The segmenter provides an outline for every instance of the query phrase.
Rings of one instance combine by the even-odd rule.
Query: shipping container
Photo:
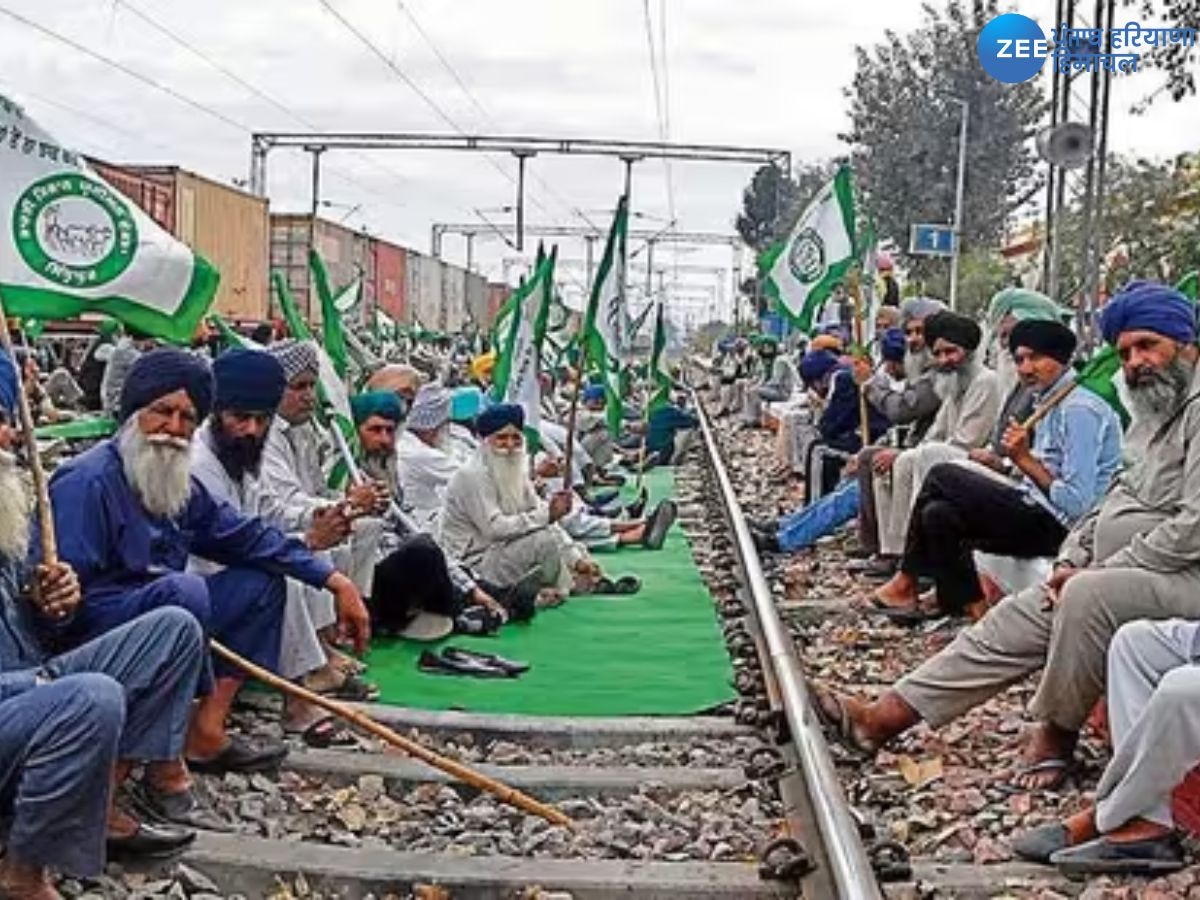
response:
[[[449,263],[442,263],[442,301],[438,328],[443,331],[452,332],[460,332],[466,323],[466,285],[465,281],[467,273],[464,269]]]
[[[263,320],[268,314],[268,282],[267,275],[269,231],[268,204],[265,200],[176,167],[122,165],[91,161],[97,172],[132,200],[160,225],[207,260],[220,272],[221,278],[213,309],[227,318],[235,320]]]
[[[415,267],[415,276],[410,278],[409,283],[415,288],[415,294],[410,295],[410,307],[413,320],[426,329],[436,330],[441,328],[443,299],[442,284],[443,265],[440,260],[431,257],[421,256],[414,259],[410,253],[409,262],[410,269]]]
[[[271,236],[270,249],[270,269],[284,276],[301,312],[311,323],[321,322],[320,300],[310,288],[311,280],[308,259],[310,243],[325,265],[331,289],[336,292],[348,286],[357,278],[363,278],[363,303],[350,321],[357,323],[364,322],[374,308],[376,291],[376,255],[373,240],[367,235],[318,218],[314,226],[312,216],[305,214],[271,214],[270,219]]]
[[[499,311],[507,300],[511,293],[510,285],[503,283],[489,282],[487,286],[488,290],[487,309],[486,318],[482,320],[481,324],[489,328],[494,322]]]
[[[466,277],[466,305],[468,316],[478,329],[484,327],[488,321],[488,283],[484,277],[475,273],[468,273]]]
[[[407,271],[406,249],[379,239],[373,239],[375,265],[375,299],[379,308],[396,321],[403,323],[406,319]]]

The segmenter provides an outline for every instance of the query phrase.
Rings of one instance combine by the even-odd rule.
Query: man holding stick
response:
[[[58,628],[61,638],[77,644],[109,631],[152,609],[174,606],[190,610],[209,634],[266,669],[278,667],[285,589],[280,574],[329,591],[334,597],[341,629],[361,652],[369,637],[368,614],[353,583],[295,539],[218,501],[189,473],[191,444],[198,422],[208,414],[214,390],[208,363],[177,349],[163,348],[144,354],[132,367],[121,394],[119,434],[68,462],[55,473],[50,485],[62,558],[78,573],[84,599],[77,614]],[[256,745],[226,734],[226,718],[243,680],[241,673],[216,660],[215,680],[204,679],[204,695],[193,715],[187,740],[187,755],[194,769],[216,772],[258,770],[276,765],[287,752],[279,743]],[[184,571],[190,554],[228,566],[218,573],[204,577]]]
[[[1193,526],[1200,513],[1200,371],[1195,312],[1192,303],[1177,291],[1157,283],[1132,282],[1114,296],[1103,309],[1101,325],[1105,339],[1117,347],[1133,407],[1138,454],[1094,510],[1075,524],[1058,553],[1058,561],[1048,582],[1007,597],[945,648],[870,703],[821,691],[816,698],[823,717],[834,723],[839,739],[869,753],[922,721],[938,728],[1040,668],[1044,669],[1031,709],[1040,722],[1026,746],[1024,764],[1013,780],[1021,790],[1053,790],[1068,779],[1080,728],[1105,689],[1105,656],[1113,634],[1123,623],[1137,619],[1200,618],[1200,532]]]
[[[102,871],[106,854],[163,854],[178,850],[192,840],[191,830],[141,823],[113,804],[114,787],[127,777],[136,761],[144,764],[144,781],[155,790],[178,797],[192,797],[191,784],[182,756],[188,717],[205,655],[202,631],[193,616],[180,609],[155,609],[62,655],[48,656],[36,636],[37,620],[68,622],[79,614],[80,584],[69,563],[44,563],[31,573],[32,591],[24,592],[30,506],[28,490],[13,456],[18,383],[10,356],[0,352],[0,798],[0,816],[8,821],[5,858],[0,865],[0,894],[15,900],[56,900],[49,870],[77,877],[94,877]]]

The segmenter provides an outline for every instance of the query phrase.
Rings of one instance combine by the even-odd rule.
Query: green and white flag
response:
[[[649,377],[651,388],[647,409],[651,412],[670,403],[673,380],[666,368],[665,349],[667,341],[663,302],[661,298],[655,304],[655,327],[650,360]]]
[[[326,267],[314,249],[309,251],[309,261],[312,283],[316,290],[321,305],[322,323],[322,343],[327,354],[339,379],[345,379],[349,366],[349,359],[346,339],[341,321],[342,311],[336,306],[337,298],[331,288]]]
[[[622,283],[623,261],[628,215],[627,198],[622,196],[618,204],[604,253],[593,287],[584,322],[585,359],[602,373],[605,387],[607,421],[611,434],[619,434],[622,419],[621,360],[627,342],[624,288]]]
[[[147,334],[178,343],[189,342],[213,301],[220,277],[212,266],[157,225],[132,202],[90,169],[80,156],[61,146],[13,102],[0,95],[0,296],[9,315],[42,319],[69,319],[85,313],[103,313]]]
[[[553,276],[557,252],[556,248],[550,255],[543,258],[533,274],[514,295],[516,302],[508,333],[500,347],[494,374],[493,395],[502,402],[519,404],[524,408],[527,435],[537,444],[536,436],[540,428],[541,390],[539,379],[542,347],[546,334],[548,316],[553,294]]]
[[[775,300],[780,310],[803,332],[809,333],[825,302],[856,258],[855,215],[851,169],[844,164],[830,183],[823,188],[804,211],[789,237],[764,253],[759,262],[760,273],[764,275],[764,291]]]

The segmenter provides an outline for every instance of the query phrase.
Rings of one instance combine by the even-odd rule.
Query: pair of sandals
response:
[[[1026,860],[1055,866],[1065,875],[1072,878],[1101,874],[1131,875],[1151,878],[1177,871],[1184,867],[1184,855],[1178,834],[1172,831],[1158,837],[1127,841],[1115,841],[1104,835],[1082,842],[1075,843],[1068,827],[1061,821],[1038,827],[1015,838],[1010,845],[1015,853]]]

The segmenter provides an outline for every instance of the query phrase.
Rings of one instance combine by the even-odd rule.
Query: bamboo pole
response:
[[[1078,381],[1073,381],[1060,388],[1047,398],[1045,402],[1035,409],[1025,421],[1019,424],[1025,430],[1031,429],[1038,423],[1054,408],[1060,403],[1078,387]]]
[[[859,355],[867,354],[867,349],[863,346],[864,334],[864,314],[862,306],[859,276],[857,269],[851,269],[847,278],[847,291],[852,303],[855,353]],[[871,444],[870,419],[865,390],[859,385],[858,392],[858,398],[861,440],[862,447],[866,448]]]
[[[575,823],[562,812],[465,765],[435,752],[412,740],[404,737],[360,711],[344,703],[316,693],[288,681],[238,655],[215,640],[210,640],[210,647],[214,653],[261,682],[292,697],[322,708],[368,733],[464,783],[493,795],[499,800],[552,823],[574,829]]]
[[[32,413],[24,387],[24,376],[14,354],[2,294],[0,294],[0,344],[8,355],[17,374],[17,396],[18,412],[35,493],[42,549],[42,563],[48,566],[56,565],[58,561],[57,544],[52,509],[49,496],[47,479],[38,450]]]

